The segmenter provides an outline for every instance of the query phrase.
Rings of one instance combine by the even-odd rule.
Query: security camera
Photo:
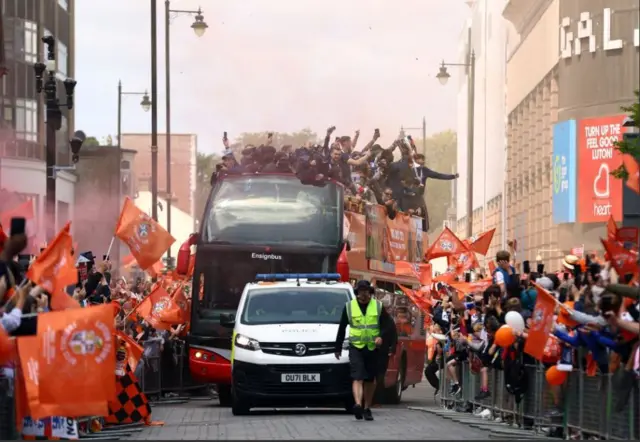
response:
[[[83,144],[86,139],[86,134],[82,131],[76,131],[70,141],[70,144],[72,152],[72,161],[75,165],[79,160],[79,153],[81,148]]]

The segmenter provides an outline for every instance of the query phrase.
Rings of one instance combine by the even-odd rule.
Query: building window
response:
[[[38,55],[38,37],[37,32],[38,30],[36,22],[26,21],[24,23],[24,37],[25,41],[24,48],[24,56],[25,62],[30,63],[36,63]]]
[[[37,101],[33,100],[28,100],[18,99],[16,100],[15,115],[15,122],[16,138],[18,139],[37,142],[38,138],[38,124]]]
[[[58,5],[63,9],[66,11],[68,10],[68,0],[58,0]]]
[[[57,72],[62,76],[62,80],[66,79],[68,74],[68,50],[67,46],[58,40],[57,43]]]

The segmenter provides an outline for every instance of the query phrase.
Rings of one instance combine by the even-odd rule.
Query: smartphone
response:
[[[526,260],[522,262],[523,268],[523,273],[526,274],[530,274],[531,272],[530,261]]]
[[[227,133],[228,132],[224,131],[223,136],[223,140],[227,140],[228,138]]]
[[[10,225],[10,234],[11,236],[18,235],[24,235],[26,232],[26,219],[23,217],[13,217],[15,218],[11,218]]]
[[[563,275],[563,279],[564,281],[568,281],[569,279],[569,273],[567,272],[566,271]]]
[[[539,263],[538,265],[537,263],[537,273],[541,275],[541,277],[544,273],[544,265],[543,263]]]
[[[465,281],[466,283],[470,283],[471,281],[471,273],[465,273]]]

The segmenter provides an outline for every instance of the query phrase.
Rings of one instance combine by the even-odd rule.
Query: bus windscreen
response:
[[[227,176],[213,193],[205,223],[202,239],[205,243],[219,243],[265,245],[278,245],[336,247],[341,239],[342,215],[342,203],[336,183],[328,183],[322,187],[302,184],[296,176],[274,176],[270,175],[254,176]]]

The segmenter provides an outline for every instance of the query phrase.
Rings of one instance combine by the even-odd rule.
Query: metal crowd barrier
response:
[[[474,399],[480,391],[481,373],[475,374],[471,372],[468,362],[463,362],[459,370],[459,382],[463,391],[453,396],[450,390],[452,382],[445,366],[441,362],[440,379],[440,400],[443,407],[463,412],[473,412],[480,416],[479,410],[489,410],[490,415],[484,417],[512,423],[522,429],[529,429],[539,434],[547,433],[554,429],[561,429],[565,438],[583,438],[593,437],[611,440],[632,440],[640,438],[640,380],[636,379],[625,408],[619,412],[615,411],[616,403],[619,399],[619,390],[614,387],[616,381],[621,372],[604,375],[589,376],[582,370],[575,370],[570,374],[565,384],[559,387],[551,387],[547,382],[545,376],[546,368],[541,364],[525,366],[528,376],[528,388],[520,403],[516,404],[515,396],[506,391],[504,371],[490,368],[488,373],[490,397],[481,401]],[[554,395],[558,401],[554,405]]]
[[[15,406],[14,383],[13,378],[0,374],[0,440],[14,440],[18,439],[15,423]]]
[[[201,389],[206,386],[194,382],[190,375],[188,347],[185,341],[179,340],[174,340],[164,344],[166,349],[155,352],[153,348],[148,350],[152,343],[145,343],[145,352],[135,372],[144,393],[152,400],[162,399],[163,395],[172,394],[181,395],[190,391]]]

